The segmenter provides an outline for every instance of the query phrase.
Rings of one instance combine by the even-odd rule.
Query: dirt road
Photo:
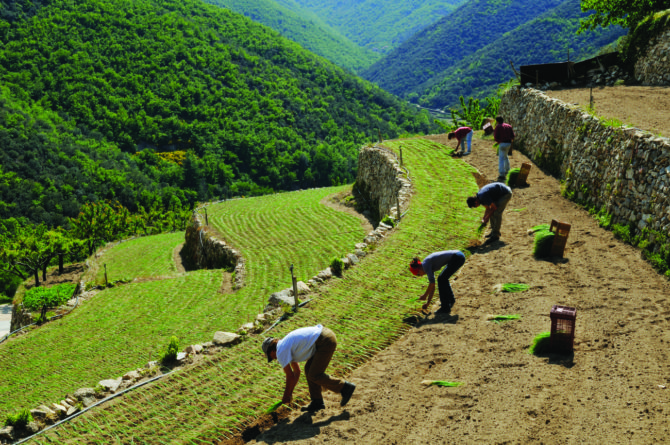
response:
[[[454,283],[456,303],[450,319],[437,319],[432,315],[348,377],[359,386],[346,409],[339,408],[339,395],[326,394],[326,409],[312,416],[297,412],[256,437],[251,443],[323,444],[530,443],[626,443],[667,442],[670,393],[670,370],[668,358],[670,307],[668,282],[641,259],[638,251],[614,239],[583,210],[560,196],[559,182],[534,168],[529,179],[530,187],[516,190],[504,216],[501,241],[487,248],[481,248],[468,259]],[[536,334],[550,329],[549,313],[553,303],[577,307],[575,356],[531,356],[526,351]],[[564,259],[536,260],[532,255],[532,239],[526,229],[541,223],[549,223],[553,217],[573,224]],[[497,177],[497,160],[490,141],[474,140],[473,155],[464,158],[488,178]],[[528,292],[511,294],[493,293],[494,286],[503,283],[528,283],[532,288]],[[425,378],[463,382],[459,388],[425,387],[420,384]],[[521,320],[497,324],[485,320],[488,314],[521,314]],[[517,152],[512,159],[513,168],[526,159]]]

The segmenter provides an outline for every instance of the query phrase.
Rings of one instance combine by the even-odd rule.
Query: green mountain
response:
[[[299,8],[310,11],[320,17],[329,25],[360,46],[383,54],[387,53],[409,38],[423,28],[437,21],[448,14],[465,0],[408,0],[404,1],[386,0],[275,0],[280,4],[295,11]]]
[[[594,56],[601,48],[610,44],[626,33],[624,29],[616,26],[576,35],[576,31],[579,27],[579,20],[583,15],[577,2],[570,0],[505,34],[494,41],[433,77],[422,85],[418,103],[431,107],[442,107],[456,104],[460,95],[478,97],[485,97],[494,93],[498,85],[514,76],[508,61],[513,61],[517,68],[522,65],[561,62],[567,61],[567,50],[570,49],[570,60],[577,61]]]
[[[513,61],[517,67],[522,64],[564,61],[569,47],[574,58],[586,55],[618,38],[624,32],[619,28],[613,27],[593,33],[575,35],[576,26],[582,14],[576,0],[518,0],[512,1],[492,0],[471,0],[461,6],[449,16],[421,31],[361,74],[365,77],[397,95],[419,101],[423,105],[438,107],[456,104],[460,95],[488,94],[499,84],[514,77],[508,62]]]
[[[277,31],[286,37],[298,43],[305,48],[325,58],[342,67],[355,72],[367,67],[381,57],[379,54],[359,46],[328,25],[315,14],[295,4],[291,5],[282,5],[273,0],[205,0],[208,2],[231,10],[244,15]]]
[[[0,114],[0,163],[4,175],[26,183],[25,192],[13,194],[14,186],[5,186],[0,205],[5,215],[30,217],[33,221],[59,224],[85,202],[108,198],[121,200],[130,209],[149,202],[167,207],[171,198],[190,202],[233,194],[258,194],[353,181],[359,146],[376,138],[378,129],[386,139],[406,133],[425,133],[434,129],[427,114],[420,114],[388,93],[309,52],[270,29],[226,9],[199,2],[186,3],[175,0],[47,0],[41,5],[26,1],[3,6],[0,28],[0,78],[4,108]]]

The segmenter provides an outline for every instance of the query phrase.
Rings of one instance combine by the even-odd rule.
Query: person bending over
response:
[[[301,408],[302,411],[315,412],[325,408],[322,393],[323,388],[342,395],[340,406],[345,406],[350,399],[355,389],[355,384],[331,377],[324,372],[328,366],[337,346],[337,340],[333,331],[321,325],[316,326],[300,328],[289,333],[282,339],[267,337],[262,344],[262,349],[266,356],[269,363],[276,358],[285,373],[286,377],[284,394],[282,400],[285,405],[291,403],[293,391],[300,377],[300,368],[298,363],[306,361],[304,367],[310,395],[311,403],[306,407]]]
[[[440,298],[441,306],[435,314],[446,315],[450,315],[455,299],[453,291],[449,282],[449,278],[461,268],[465,261],[465,255],[460,251],[454,250],[436,252],[429,254],[422,262],[417,256],[410,262],[410,271],[416,276],[428,275],[429,284],[424,294],[418,299],[427,301],[422,307],[423,310],[428,310],[431,304],[435,289],[435,278],[434,273],[444,267],[437,279],[438,289]]]
[[[512,192],[511,188],[504,184],[499,182],[494,182],[483,187],[475,196],[467,198],[467,204],[469,208],[475,208],[481,205],[486,208],[484,216],[481,222],[485,224],[491,219],[491,232],[486,237],[488,238],[487,243],[497,242],[501,235],[502,216],[505,208],[512,196]]]
[[[455,131],[447,134],[448,140],[455,138],[457,139],[456,152],[458,154],[459,146],[461,147],[460,155],[469,155],[471,152],[472,139],[474,132],[470,127],[460,127]],[[467,141],[467,151],[466,153],[465,145]]]

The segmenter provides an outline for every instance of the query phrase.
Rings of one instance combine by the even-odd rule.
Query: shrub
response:
[[[554,237],[556,235],[547,228],[546,229],[542,228],[542,229],[535,231],[535,238],[533,251],[533,255],[538,258],[545,257],[550,255]]]
[[[520,172],[520,168],[513,168],[508,172],[507,179],[507,185],[512,186],[516,186],[517,184],[517,179]]]
[[[344,265],[343,261],[339,258],[333,258],[330,265],[331,271],[335,276],[341,277],[344,269]]]
[[[395,227],[395,220],[388,215],[381,220],[381,222],[392,227]]]
[[[40,310],[45,305],[48,307],[56,307],[64,303],[69,300],[73,293],[77,285],[70,283],[65,283],[48,288],[44,287],[36,287],[27,291],[23,300],[23,304],[28,310],[35,311]]]
[[[162,364],[168,364],[173,362],[176,360],[179,348],[179,342],[177,336],[172,336],[169,342],[166,350],[160,360]]]
[[[16,428],[25,428],[29,422],[33,422],[33,418],[28,409],[23,409],[13,415],[7,415],[5,422],[5,426],[12,426]]]

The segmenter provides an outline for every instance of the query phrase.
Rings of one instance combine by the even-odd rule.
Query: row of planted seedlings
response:
[[[418,309],[418,304],[411,299],[422,292],[425,282],[412,277],[407,268],[410,258],[437,250],[463,248],[474,233],[479,215],[464,205],[465,198],[477,189],[471,174],[472,168],[460,161],[450,159],[441,145],[419,139],[385,143],[394,150],[402,143],[405,163],[412,173],[415,194],[410,210],[393,234],[360,261],[359,266],[324,284],[310,304],[278,326],[272,335],[280,337],[297,328],[320,323],[331,328],[338,335],[338,347],[329,369],[332,374],[344,376],[396,339],[408,326],[403,320]],[[281,397],[284,381],[283,374],[275,363],[268,364],[260,350],[263,335],[251,338],[236,347],[211,356],[207,356],[187,373],[179,372],[126,397],[124,405],[113,404],[83,415],[67,425],[36,440],[40,443],[62,440],[115,443],[157,443],[175,441],[190,443],[213,443],[240,433],[263,414],[265,410]],[[295,391],[296,401],[304,400],[308,391],[302,382]],[[445,219],[445,213],[452,215]]]

